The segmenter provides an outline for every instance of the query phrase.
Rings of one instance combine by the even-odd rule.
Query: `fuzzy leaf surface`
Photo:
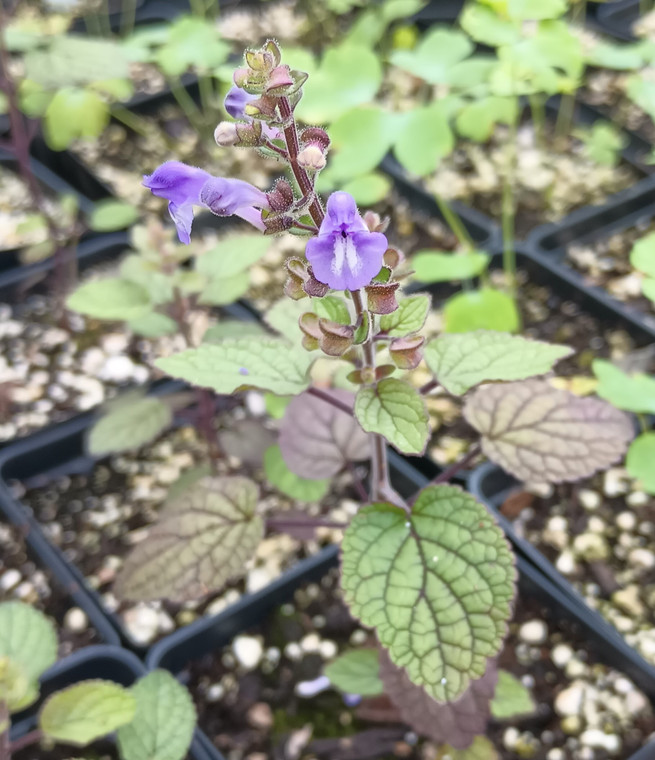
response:
[[[137,703],[136,713],[132,722],[118,729],[117,738],[122,760],[181,760],[185,757],[191,743],[196,721],[196,711],[188,691],[169,672],[162,670],[155,670],[139,680],[130,690]]]
[[[76,289],[68,298],[66,302],[67,308],[85,315],[99,319],[123,321],[136,318],[149,311],[151,299],[146,289],[136,283],[125,279],[115,278],[103,278],[85,283]]]
[[[18,666],[30,681],[37,681],[44,671],[57,661],[57,637],[53,625],[45,615],[30,605],[17,601],[8,601],[0,604],[0,658],[6,657]]]
[[[498,681],[491,705],[491,713],[496,720],[505,720],[520,716],[535,713],[536,705],[529,690],[515,677],[510,673],[501,669],[498,673]]]
[[[559,346],[494,331],[481,330],[468,333],[444,334],[429,342],[425,349],[426,362],[440,384],[453,394],[461,395],[474,386],[484,382],[523,379],[548,372],[558,360],[572,354],[573,350],[566,346]]]
[[[335,476],[343,467],[345,462],[363,460],[369,456],[369,437],[363,430],[355,418],[321,399],[304,392],[292,400],[287,406],[281,427],[279,442],[281,453],[289,469],[295,474],[305,478],[320,479]],[[332,390],[327,393],[351,407],[354,401],[354,395],[344,390]]]
[[[626,415],[600,399],[579,397],[567,391],[556,389],[543,380],[528,380],[479,388],[467,401],[464,408],[464,417],[482,435],[481,442],[484,453],[493,461],[521,480],[536,482],[559,482],[574,481],[588,476],[611,465],[623,456],[634,433],[630,420]]]
[[[357,694],[363,696],[375,696],[384,693],[384,686],[380,677],[380,661],[378,649],[364,648],[347,651],[325,667],[324,672],[334,686],[341,691],[348,694]]]
[[[172,411],[170,406],[159,398],[148,396],[123,403],[119,403],[98,421],[91,429],[88,440],[88,451],[96,457],[116,452],[136,449],[152,440],[169,427],[172,421]]]
[[[427,317],[430,307],[431,300],[429,296],[425,295],[415,295],[401,300],[397,310],[391,314],[383,315],[380,319],[380,329],[385,332],[394,337],[401,337],[419,331],[423,326]]]
[[[283,493],[292,498],[304,502],[310,502],[319,501],[327,493],[330,483],[329,479],[316,479],[299,476],[290,470],[284,458],[279,445],[275,445],[268,448],[264,455],[264,467],[266,476],[270,483]]]
[[[210,388],[221,394],[230,394],[241,388],[254,387],[281,395],[297,394],[308,386],[308,369],[313,360],[306,351],[290,349],[286,341],[276,339],[251,337],[251,338],[226,339],[219,343],[202,345],[156,361],[156,366],[171,376],[185,380],[195,385]]]
[[[39,727],[46,737],[77,746],[84,746],[130,722],[134,717],[136,710],[136,700],[129,690],[111,681],[97,679],[80,682],[54,694],[45,702],[39,715]]]
[[[412,682],[404,669],[396,666],[391,660],[387,651],[383,649],[380,655],[380,677],[384,685],[384,691],[398,709],[403,720],[419,733],[440,744],[448,744],[457,749],[465,749],[470,746],[477,735],[484,734],[490,714],[490,702],[494,694],[498,677],[498,672],[494,660],[489,660],[486,672],[481,678],[471,681],[467,689],[457,700],[445,703],[436,701],[421,687]]]
[[[378,383],[376,387],[363,387],[358,391],[355,402],[355,414],[364,431],[379,434],[401,452],[411,454],[421,454],[425,449],[429,436],[429,417],[425,403],[417,390],[405,382],[394,378],[386,378]]]
[[[135,546],[128,556],[116,582],[115,592],[120,598],[143,601],[165,598],[175,602],[181,602],[205,596],[209,591],[219,589],[229,580],[240,575],[264,534],[262,518],[255,513],[259,495],[257,485],[251,480],[241,477],[203,478],[173,500],[169,500],[157,523],[152,527],[147,538]]]
[[[471,681],[483,676],[487,668],[487,660],[498,653],[505,635],[514,595],[515,572],[512,555],[503,534],[483,505],[457,487],[440,485],[426,488],[419,496],[410,515],[400,508],[387,504],[374,504],[361,509],[355,516],[345,533],[342,546],[342,584],[347,604],[364,625],[375,628],[380,641],[396,666],[405,668],[410,679],[438,701],[452,701],[462,695]]]

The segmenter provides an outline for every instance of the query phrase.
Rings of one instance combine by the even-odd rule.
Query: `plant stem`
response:
[[[503,177],[502,200],[502,220],[503,250],[503,267],[510,284],[510,292],[514,294],[515,286],[516,258],[515,251],[515,182],[517,158],[518,125],[516,119],[511,125],[507,147],[508,154],[507,159],[507,168]]]
[[[320,399],[350,416],[354,416],[354,409],[329,393],[313,386],[312,386],[307,389],[307,393]]]
[[[475,460],[475,459],[481,452],[481,447],[479,444],[475,444],[464,456],[447,468],[430,482],[427,486],[437,485],[449,482],[460,470],[464,469]],[[413,501],[419,496],[417,495]]]
[[[202,114],[195,102],[184,87],[180,84],[179,80],[171,78],[167,78],[167,82],[178,105],[184,113],[192,127],[201,134],[205,131],[205,125]]]
[[[132,33],[135,25],[136,15],[136,0],[123,0],[120,31],[121,36],[126,36]]]
[[[128,109],[117,103],[111,104],[111,113],[112,117],[119,121],[136,133],[145,138],[149,137],[148,123],[141,117],[135,114]]]
[[[319,228],[324,218],[324,212],[320,200],[314,190],[313,183],[305,170],[298,164],[299,144],[298,132],[289,101],[286,97],[281,97],[278,102],[284,128],[284,133],[287,149],[289,164],[303,196],[310,196],[314,197],[309,208],[309,212],[316,226]]]
[[[323,518],[309,516],[305,518],[270,517],[266,519],[266,527],[278,530],[285,530],[291,528],[313,528],[324,527],[338,529],[343,529],[347,527],[347,523],[338,522]]]
[[[207,123],[211,122],[213,98],[213,89],[209,75],[198,75],[199,90],[201,106],[201,111],[203,116],[203,120]]]
[[[433,390],[439,387],[439,383],[436,380],[432,379],[419,388],[419,393],[422,395],[427,395]]]
[[[43,736],[41,730],[36,729],[10,743],[9,748],[9,753],[8,757],[10,758],[12,754],[39,742]]]
[[[10,735],[10,716],[8,706],[6,702],[3,699],[0,703],[0,760],[10,760],[11,756]]]
[[[539,94],[533,94],[529,96],[530,108],[534,125],[536,141],[537,146],[543,150],[545,147],[545,114],[543,97]]]
[[[575,102],[575,94],[566,93],[562,95],[555,127],[555,133],[556,139],[561,140],[570,134],[574,112]]]
[[[438,194],[434,192],[434,199],[444,219],[456,237],[460,245],[466,250],[471,250],[475,248],[473,241],[460,217],[451,207],[447,201]]]
[[[368,494],[361,480],[358,475],[352,462],[346,459],[345,464],[347,469],[352,479],[355,488],[362,502],[367,503],[369,499]]]
[[[205,8],[203,0],[190,0],[191,11],[193,15],[201,19],[205,17]]]

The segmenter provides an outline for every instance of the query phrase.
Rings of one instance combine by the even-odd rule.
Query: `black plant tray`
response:
[[[624,41],[634,41],[636,38],[632,31],[632,26],[638,19],[640,15],[640,0],[620,0],[612,2],[608,2],[600,6],[596,12],[595,25],[604,33]]]
[[[93,679],[107,679],[127,688],[147,673],[146,666],[132,653],[116,646],[88,646],[58,662],[45,673],[41,682],[39,703],[27,711],[18,715],[12,722],[11,739],[15,740],[20,738],[36,727],[36,714],[39,706],[50,694],[84,680]],[[188,760],[211,760],[205,749],[208,740],[197,728],[188,755]]]
[[[529,541],[517,535],[512,523],[499,512],[500,507],[511,492],[520,485],[518,481],[491,462],[486,462],[475,469],[468,479],[468,489],[471,494],[487,506],[494,515],[518,553],[525,558],[565,597],[573,604],[585,608],[587,616],[596,631],[613,644],[616,650],[615,660],[626,673],[655,701],[655,667],[649,663],[635,650],[627,644],[619,632],[597,612],[588,607],[579,593]]]
[[[93,206],[93,201],[80,190],[64,180],[50,167],[33,158],[31,162],[31,167],[35,177],[43,189],[54,196],[65,195],[75,195],[81,213],[86,215],[91,213]],[[20,265],[20,249],[0,249],[0,277],[8,270],[20,267],[24,272],[27,268]],[[4,169],[19,174],[17,163],[11,155],[4,151],[0,151],[0,165]]]
[[[262,622],[272,610],[292,598],[294,591],[304,584],[318,580],[329,570],[338,565],[339,547],[327,547],[319,554],[300,563],[261,591],[241,599],[234,605],[214,618],[199,620],[191,625],[172,634],[152,647],[145,661],[149,668],[164,668],[183,678],[184,669],[188,663],[209,654],[226,645],[237,635]],[[590,648],[594,650],[600,661],[627,674],[651,699],[655,701],[655,670],[641,659],[624,641],[614,635],[611,629],[579,600],[564,593],[529,562],[526,558],[519,554],[517,560],[519,587],[522,593],[537,598],[557,615],[574,623],[584,634]],[[426,478],[410,466],[405,471],[412,491],[416,491],[428,484]],[[628,760],[646,760],[653,755],[643,755],[641,750]],[[209,750],[217,751],[204,735]]]
[[[576,286],[638,329],[650,335],[650,341],[655,340],[655,314],[644,313],[610,295],[603,287],[585,284],[585,276],[566,262],[566,247],[573,243],[589,243],[627,229],[652,218],[655,214],[655,178],[651,178],[617,195],[612,203],[600,208],[589,207],[576,211],[559,223],[540,226],[534,230],[528,241],[534,248],[534,254],[545,266]]]
[[[44,565],[63,572],[65,578],[72,580],[80,592],[90,616],[100,619],[118,633],[123,641],[130,649],[143,654],[147,648],[134,640],[122,625],[118,616],[106,609],[99,594],[89,586],[80,570],[66,558],[62,551],[49,542],[34,515],[12,494],[9,482],[14,481],[47,482],[51,477],[72,473],[85,473],[91,471],[97,459],[86,453],[84,443],[86,434],[96,415],[92,410],[60,424],[52,426],[8,446],[0,452],[0,505],[11,522],[20,526],[26,533],[28,544]],[[390,464],[393,483],[400,492],[407,492],[415,470],[402,457],[390,451]],[[150,392],[159,397],[188,388],[182,382],[163,379],[153,385]],[[238,304],[226,310],[232,317],[252,320],[255,316],[244,307]]]

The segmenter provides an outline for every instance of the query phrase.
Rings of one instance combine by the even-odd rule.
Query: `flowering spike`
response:
[[[382,233],[370,233],[359,214],[353,197],[345,192],[334,192],[328,200],[326,214],[319,230],[318,236],[309,240],[306,249],[306,256],[312,267],[316,278],[321,282],[336,290],[357,290],[368,285],[381,268],[383,255],[387,248],[387,239]]]

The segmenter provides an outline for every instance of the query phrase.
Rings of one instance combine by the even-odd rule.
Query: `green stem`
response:
[[[503,240],[503,267],[510,284],[510,291],[513,295],[515,288],[516,258],[515,251],[515,212],[516,208],[515,183],[517,156],[518,124],[516,119],[511,125],[507,147],[508,153],[508,165],[503,177],[502,200],[502,220],[501,224]]]
[[[99,19],[98,14],[94,12],[91,12],[84,15],[84,21],[87,33],[92,36],[96,36],[97,37],[102,36],[102,31]]]
[[[545,119],[544,100],[542,94],[534,94],[529,96],[529,101],[535,132],[537,146],[542,149],[545,148]]]
[[[641,16],[651,11],[653,6],[652,0],[640,0],[639,7]]]
[[[213,91],[211,79],[208,75],[200,75],[198,80],[201,105],[201,109],[205,122],[212,122],[213,98]]]
[[[103,36],[111,37],[111,28],[109,8],[109,4],[108,0],[102,0],[101,11],[99,15],[102,32]]]
[[[190,3],[192,14],[200,18],[205,18],[205,6],[203,0],[190,0]]]
[[[111,105],[111,113],[112,117],[119,121],[133,131],[141,136],[146,138],[150,136],[149,124],[142,118],[130,111],[122,105],[116,103]]]
[[[121,23],[120,32],[121,36],[126,36],[132,33],[134,29],[136,17],[136,0],[123,0],[123,4],[121,18]]]
[[[450,207],[449,203],[435,192],[434,197],[435,201],[444,219],[457,239],[460,245],[466,250],[471,250],[475,247],[473,241],[459,215]]]
[[[555,130],[556,139],[561,139],[569,135],[571,128],[573,119],[575,103],[575,95],[567,93],[562,95],[556,123]]]
[[[175,100],[186,116],[193,128],[200,133],[204,132],[205,126],[201,112],[193,99],[179,81],[168,77],[167,81],[170,87]]]

